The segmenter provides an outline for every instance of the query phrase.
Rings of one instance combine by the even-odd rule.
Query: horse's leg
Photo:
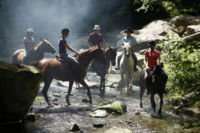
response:
[[[42,92],[47,103],[50,107],[54,107],[53,106],[50,102],[48,98],[48,97],[47,93],[49,88],[52,81],[52,78],[44,81],[44,86]]]
[[[92,104],[92,99],[90,89],[89,87],[84,80],[80,82],[87,90],[88,92],[87,93],[89,100],[90,104]]]
[[[140,107],[143,108],[142,98],[145,90],[146,89],[142,86],[140,86]]]
[[[121,90],[120,91],[122,92],[123,83],[124,81],[124,77],[122,73],[121,74],[121,75],[120,88]]]
[[[102,88],[103,80],[101,75],[100,77],[100,89],[99,87],[100,92],[102,92]]]
[[[102,78],[102,88],[103,86],[102,92],[105,93],[105,76],[102,76],[101,80]]]
[[[155,113],[156,106],[154,98],[155,93],[151,92],[151,98],[150,96],[151,102],[151,104],[154,111]]]
[[[158,112],[160,115],[162,111],[163,99],[163,93],[159,93],[160,99],[160,107]]]
[[[68,105],[71,105],[69,99],[72,89],[72,88],[74,81],[70,81],[69,83],[68,94],[66,96],[66,101]]]
[[[128,96],[130,93],[130,75],[128,75],[130,74],[126,75],[126,82],[127,94]]]

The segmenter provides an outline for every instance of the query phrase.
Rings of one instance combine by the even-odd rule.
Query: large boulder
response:
[[[200,32],[200,24],[198,25],[191,25],[187,26],[186,32],[184,34],[185,36],[197,33],[198,32]]]
[[[24,118],[33,102],[36,96],[40,86],[39,87],[41,75],[40,71],[36,68],[32,66],[29,66],[17,64],[8,64],[1,61],[0,62],[0,102],[1,100],[0,109],[0,122],[5,122],[18,121]]]

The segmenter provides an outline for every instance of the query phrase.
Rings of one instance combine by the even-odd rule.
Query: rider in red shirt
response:
[[[144,62],[147,68],[150,68],[151,71],[154,67],[156,61],[158,60],[160,64],[160,52],[156,50],[155,49],[155,45],[156,45],[155,41],[150,41],[148,45],[149,45],[150,49],[145,52],[145,62]]]
[[[160,64],[160,51],[156,50],[155,49],[156,42],[154,41],[150,41],[149,44],[148,43],[150,49],[145,52],[145,58],[144,63],[146,67],[145,78],[145,82],[147,82],[148,78],[152,75],[150,75],[152,70],[153,70],[154,67],[156,62],[157,62],[157,59]],[[163,93],[167,93],[164,87]],[[149,91],[148,89],[148,93],[149,95]]]

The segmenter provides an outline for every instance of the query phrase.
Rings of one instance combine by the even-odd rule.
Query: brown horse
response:
[[[53,79],[55,79],[65,81],[69,81],[69,85],[68,94],[66,97],[66,101],[69,106],[70,104],[69,97],[71,93],[72,88],[74,81],[75,81],[81,84],[87,89],[88,93],[87,93],[89,100],[89,101],[92,105],[92,99],[90,91],[90,89],[84,80],[89,64],[92,60],[93,59],[98,59],[105,63],[105,61],[104,50],[99,47],[92,47],[92,48],[82,51],[79,56],[77,55],[73,56],[77,59],[78,63],[79,61],[80,69],[73,73],[72,71],[72,67],[71,65],[67,63],[62,61],[58,61],[57,59],[53,58],[45,58],[35,63],[32,64],[35,66],[36,66],[42,70],[42,80],[44,81],[44,85],[43,90],[42,92],[48,105],[51,106],[53,106],[52,105],[49,100],[47,94],[49,87]]]
[[[42,41],[38,43],[38,44],[30,54],[25,57],[24,56],[24,49],[19,49],[14,52],[12,56],[12,63],[18,63],[22,64],[22,60],[24,64],[31,64],[29,63],[37,61],[43,58],[44,57],[44,53],[46,52],[54,54],[56,51],[55,49],[49,41],[45,39],[42,40]]]
[[[112,66],[115,66],[116,62],[115,63],[117,53],[117,49],[119,48],[112,48],[110,47],[106,49],[105,52],[106,64],[104,64],[98,60],[94,60],[91,66],[91,69],[96,72],[99,77],[100,75],[101,80],[100,78],[100,92],[103,93],[105,92],[105,77],[108,72],[109,68],[110,68],[110,64],[112,64]]]

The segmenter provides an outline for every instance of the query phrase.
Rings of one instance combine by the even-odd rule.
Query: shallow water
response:
[[[145,95],[143,101],[143,110],[139,105],[139,86],[134,86],[132,91],[128,97],[125,90],[121,93],[119,92],[117,87],[120,79],[119,74],[110,74],[107,79],[106,92],[104,96],[100,95],[98,88],[98,84],[99,78],[93,73],[88,73],[87,80],[91,89],[93,101],[93,105],[89,105],[88,103],[82,102],[82,100],[87,98],[87,94],[86,89],[81,87],[77,89],[74,85],[70,98],[71,106],[68,106],[65,101],[65,97],[67,93],[67,86],[62,86],[58,85],[56,80],[53,81],[49,90],[48,95],[55,107],[49,108],[45,102],[41,92],[42,86],[43,88],[43,83],[41,83],[40,91],[34,103],[31,111],[36,113],[38,117],[37,121],[31,122],[26,122],[24,126],[19,125],[15,127],[13,126],[6,129],[17,131],[24,133],[68,133],[70,128],[72,127],[74,123],[77,123],[82,131],[85,133],[102,133],[106,130],[114,126],[123,128],[127,128],[134,132],[138,133],[142,133],[171,132],[195,132],[200,131],[198,127],[190,129],[182,129],[184,128],[182,119],[179,118],[171,112],[170,108],[166,104],[163,110],[162,116],[158,115],[157,113],[153,113],[150,104],[149,96]],[[127,113],[119,116],[112,114],[105,118],[93,118],[89,116],[89,114],[95,106],[96,107],[100,102],[114,101],[117,100],[127,103]],[[105,125],[101,128],[95,128],[92,124],[102,124]],[[159,106],[159,98],[156,96],[157,109]],[[65,82],[64,85],[68,85]]]

